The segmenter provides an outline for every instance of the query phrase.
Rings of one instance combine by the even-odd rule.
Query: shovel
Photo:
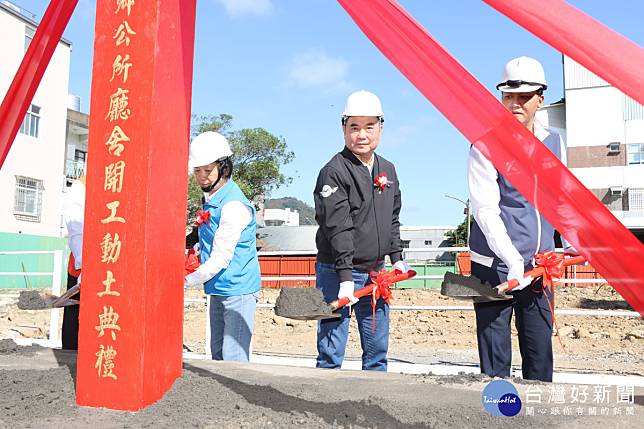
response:
[[[481,296],[492,298],[501,298],[506,294],[519,285],[518,279],[512,279],[493,288],[488,282],[483,283],[477,278],[473,276],[464,276],[449,272],[446,272],[441,287],[441,294],[445,296],[460,298],[465,298]],[[582,255],[563,259],[563,266],[570,266],[584,263],[586,260]],[[524,274],[524,278],[530,276],[534,278],[541,277],[545,271],[544,267],[537,267]]]
[[[337,318],[342,316],[334,311],[350,303],[349,298],[344,297],[329,303],[325,303],[321,289],[314,288],[282,288],[275,304],[275,314],[279,316],[296,320],[317,320],[333,318]],[[374,288],[384,288],[388,291],[390,286],[397,282],[409,279],[416,275],[416,271],[410,270],[406,273],[395,270],[388,272],[384,271],[380,273],[371,272],[371,277],[374,282],[361,289],[354,292],[354,297],[359,298],[373,294]]]
[[[52,295],[48,293],[41,293],[35,290],[25,291],[21,292],[18,301],[18,308],[22,310],[41,310],[61,307],[79,304],[78,300],[71,298],[74,296],[80,291],[80,284],[77,284],[60,296]]]

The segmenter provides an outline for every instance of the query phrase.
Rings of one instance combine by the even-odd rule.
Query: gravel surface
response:
[[[557,427],[594,429],[638,427],[644,407],[636,404],[635,416],[585,417],[552,415],[526,416],[524,412],[512,418],[492,417],[481,406],[481,391],[489,380],[481,376],[438,377],[340,371],[207,361],[190,361],[185,363],[183,375],[165,396],[154,404],[137,413],[78,407],[74,401],[75,353],[37,349],[30,360],[11,355],[0,355],[0,427],[67,428],[131,428],[266,428],[322,428],[333,427],[356,428],[478,428]],[[523,386],[516,385],[521,396]]]

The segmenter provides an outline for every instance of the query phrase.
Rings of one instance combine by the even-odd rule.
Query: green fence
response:
[[[412,278],[412,279],[397,283],[396,287],[399,289],[427,288],[440,289],[442,281],[442,278],[446,272],[455,272],[455,267],[454,263],[439,263],[432,261],[428,261],[423,264],[422,262],[413,262],[410,264],[412,268],[417,274],[417,276],[441,276],[441,279],[424,279]],[[386,268],[391,270],[391,267]]]
[[[0,252],[7,251],[13,252],[18,251],[48,251],[59,250],[63,251],[61,271],[61,284],[66,285],[66,267],[68,251],[66,238],[7,233],[0,232]],[[53,254],[0,254],[0,273],[10,272],[14,273],[33,272],[53,272]],[[19,273],[18,275],[0,275],[0,289],[47,288],[52,286],[52,276],[27,276]]]

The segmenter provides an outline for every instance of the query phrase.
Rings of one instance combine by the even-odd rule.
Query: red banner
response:
[[[545,2],[539,2],[520,0],[482,0],[489,5],[558,50],[571,58],[642,104],[644,103],[644,50],[638,45],[562,0],[549,0]]]
[[[468,140],[477,147],[512,184],[557,228],[626,300],[634,309],[644,316],[644,273],[641,269],[641,261],[644,257],[644,246],[609,211],[545,146],[508,112],[496,98],[487,90],[398,4],[392,0],[338,0],[369,39]]]
[[[21,63],[0,107],[0,169],[6,158],[24,118],[30,104],[73,12],[79,0],[51,0]]]
[[[83,268],[78,361],[77,366],[77,402],[81,405],[126,410],[138,410],[158,400],[182,373],[183,286],[188,152],[196,0],[147,0],[127,1],[99,0],[97,4],[92,89],[88,168],[83,245]]]

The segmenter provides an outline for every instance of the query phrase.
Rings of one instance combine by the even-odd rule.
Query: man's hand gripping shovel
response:
[[[468,298],[481,296],[491,298],[502,298],[519,285],[518,279],[512,279],[493,288],[489,283],[483,283],[475,277],[471,276],[464,276],[449,272],[446,272],[441,288],[441,295],[457,298]],[[582,264],[586,262],[584,256],[577,256],[565,258],[558,257],[552,252],[546,252],[545,254],[537,255],[537,267],[525,273],[523,277],[533,277],[531,278],[546,277],[549,281],[553,278],[559,278],[563,275],[562,271],[563,267]]]

